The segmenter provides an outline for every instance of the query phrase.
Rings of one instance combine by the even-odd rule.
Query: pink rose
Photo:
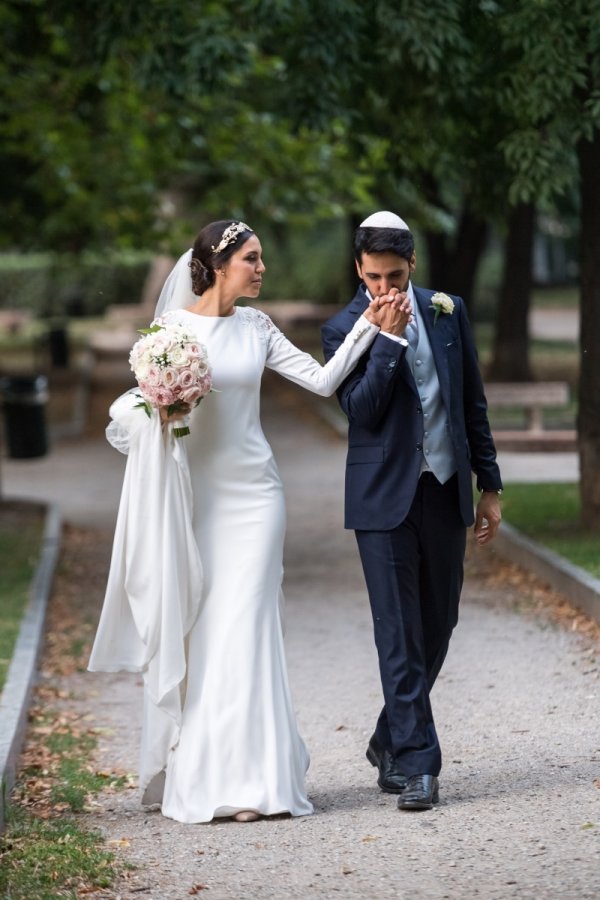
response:
[[[189,369],[184,369],[179,372],[177,380],[178,384],[182,389],[186,389],[190,387],[197,382],[193,372]]]
[[[140,382],[140,386],[144,399],[148,401],[152,405],[156,405],[155,393],[157,389],[155,385],[150,385],[145,382]]]
[[[196,404],[201,398],[204,394],[201,388],[197,386],[193,386],[182,391],[181,396],[181,400],[191,405]]]
[[[160,406],[168,406],[173,402],[173,398],[171,392],[162,388],[157,388],[155,394],[155,405]]]
[[[177,371],[174,367],[170,366],[166,366],[162,371],[162,381],[163,385],[167,388],[172,388],[176,384],[178,379],[178,375]]]
[[[160,367],[155,364],[151,364],[148,369],[145,380],[147,384],[155,385],[159,385],[161,382],[161,372]]]

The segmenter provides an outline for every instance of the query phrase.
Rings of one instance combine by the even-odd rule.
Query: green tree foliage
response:
[[[2,247],[46,247],[77,252],[87,246],[132,243],[132,235],[143,233],[155,216],[158,181],[157,174],[167,166],[169,153],[167,117],[129,78],[126,64],[112,57],[100,65],[92,61],[79,62],[76,49],[82,42],[81,22],[76,23],[72,16],[62,21],[52,4],[37,0],[16,0],[1,7],[0,20],[6,47],[0,62],[0,119],[3,136],[0,160],[5,179],[6,196],[0,212],[0,239]]]
[[[511,175],[500,145],[512,126],[511,116],[500,108],[498,101],[499,84],[510,62],[510,55],[499,47],[496,14],[489,3],[474,3],[469,0],[432,0],[428,3],[378,1],[372,5],[371,44],[363,78],[366,89],[358,94],[360,130],[387,135],[384,164],[377,180],[381,202],[395,204],[424,234],[428,252],[430,281],[471,299],[478,262],[486,242],[490,226],[501,227],[507,216]]]
[[[600,191],[600,8],[594,0],[577,0],[567,5],[559,0],[531,0],[527,3],[498,4],[507,14],[500,20],[503,42],[515,51],[515,63],[505,77],[503,105],[512,109],[517,121],[514,130],[504,141],[503,148],[514,175],[511,191],[513,198],[528,200],[533,198],[549,203],[570,190],[574,181],[578,181],[580,194],[581,342],[580,406],[578,423],[581,471],[582,520],[587,527],[600,530],[600,483],[597,477],[597,463],[600,456],[600,361],[595,349],[600,343]]]
[[[513,51],[514,63],[505,75],[501,100],[504,107],[512,111],[516,126],[503,142],[503,150],[514,174],[511,194],[514,200],[553,202],[557,194],[565,193],[572,187],[578,142],[583,139],[591,140],[600,122],[600,7],[592,0],[576,0],[567,6],[560,0],[531,0],[527,3],[497,3],[503,12],[498,21],[502,42]]]
[[[5,140],[0,161],[9,177],[9,197],[0,219],[0,239],[4,246],[45,246],[77,252],[85,247],[118,243],[151,245],[168,234],[177,242],[181,231],[215,215],[231,214],[273,220],[307,221],[336,215],[370,201],[381,141],[369,140],[357,164],[349,139],[352,111],[341,100],[358,46],[354,28],[361,7],[354,3],[177,3],[172,0],[148,0],[142,5],[119,2],[13,0],[2,8],[1,19],[9,50],[0,65],[1,116]],[[356,21],[339,15],[351,6]],[[307,42],[306,34],[317,26],[316,36]]]

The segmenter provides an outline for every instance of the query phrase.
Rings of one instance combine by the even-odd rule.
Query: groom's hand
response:
[[[402,337],[411,317],[412,309],[407,294],[394,288],[389,293],[375,298],[370,305],[369,309],[372,313],[374,322],[385,332]]]
[[[481,496],[476,508],[476,515],[474,529],[476,540],[479,545],[485,544],[492,540],[496,534],[502,518],[499,498],[497,493],[493,491],[484,491]]]

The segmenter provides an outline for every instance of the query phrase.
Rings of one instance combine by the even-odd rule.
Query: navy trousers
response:
[[[375,738],[399,759],[404,774],[439,774],[441,767],[441,753],[430,702],[430,692],[445,659],[452,631],[457,622],[466,542],[466,529],[459,511],[457,480],[455,475],[442,486],[430,472],[421,476],[409,513],[401,525],[391,531],[357,531],[356,535],[370,601],[385,705],[375,728]]]

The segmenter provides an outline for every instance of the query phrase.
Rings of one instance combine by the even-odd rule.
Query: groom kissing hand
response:
[[[398,807],[403,810],[430,809],[438,800],[442,759],[429,696],[445,658],[452,631],[458,620],[467,527],[473,524],[479,545],[493,540],[501,519],[499,496],[502,488],[476,351],[463,299],[414,286],[410,280],[417,265],[413,237],[406,223],[394,213],[380,210],[364,220],[354,235],[354,256],[361,283],[353,300],[322,327],[325,358],[329,360],[363,311],[378,297],[381,332],[336,393],[349,421],[345,498],[345,527],[355,530],[372,612],[385,703],[367,748],[367,758],[378,770],[378,784],[383,791],[398,794]],[[482,496],[473,515],[472,472]]]

